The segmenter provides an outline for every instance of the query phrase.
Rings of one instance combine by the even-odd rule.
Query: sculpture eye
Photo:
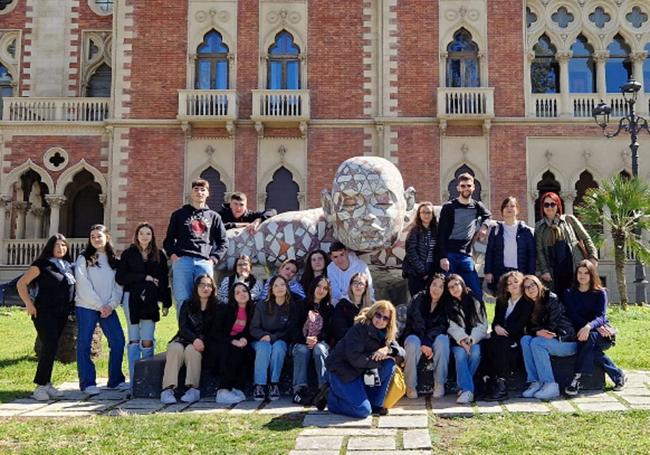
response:
[[[393,201],[389,193],[385,192],[386,193],[381,193],[375,194],[375,198],[378,206],[382,207],[383,208],[387,208],[393,205]]]
[[[345,196],[342,203],[343,207],[348,208],[355,207],[357,204],[357,199],[353,196]]]

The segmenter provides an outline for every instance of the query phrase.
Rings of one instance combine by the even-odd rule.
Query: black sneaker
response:
[[[574,378],[571,383],[567,388],[566,386],[565,393],[569,396],[577,396],[581,387],[581,378],[579,377],[574,377]]]
[[[500,401],[508,399],[508,392],[506,380],[502,378],[497,378],[494,388],[490,394],[484,399],[487,401]]]
[[[622,373],[620,378],[619,379],[615,384],[613,390],[615,391],[619,391],[623,389],[627,381],[627,378],[625,374],[623,373]]]
[[[319,411],[323,411],[327,405],[327,401],[330,387],[328,383],[324,383],[320,388],[313,400],[313,404]]]
[[[382,416],[384,416],[388,414],[388,409],[384,407],[382,407],[372,406],[372,414]]]
[[[271,384],[269,388],[269,394],[268,396],[269,400],[274,401],[279,399],[280,397],[280,391],[278,385],[279,384]]]
[[[253,393],[253,399],[256,401],[264,401],[266,397],[265,388],[263,385],[255,385]]]

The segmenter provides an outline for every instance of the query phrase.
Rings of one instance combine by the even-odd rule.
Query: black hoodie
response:
[[[229,203],[224,203],[218,213],[222,219],[226,229],[231,229],[236,228],[237,223],[251,223],[259,218],[261,222],[277,214],[276,210],[272,209],[264,211],[252,211],[248,209],[245,212],[241,217],[235,219]]]
[[[198,209],[188,204],[172,213],[163,246],[168,255],[189,256],[204,259],[214,259],[218,262],[222,260],[227,250],[227,244],[226,231],[220,216],[214,211],[206,207]]]

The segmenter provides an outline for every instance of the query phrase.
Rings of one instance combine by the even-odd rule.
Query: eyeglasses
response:
[[[455,281],[456,282],[451,282],[448,284],[448,288],[453,288],[461,286],[461,284],[459,282]]]
[[[433,212],[429,210],[422,210],[420,213],[423,215],[429,215],[433,214]]]
[[[352,286],[361,287],[365,287],[366,285],[367,284],[362,281],[353,281],[352,284]]]
[[[382,320],[386,322],[389,322],[391,318],[390,317],[390,316],[383,315],[379,313],[375,313],[374,316],[375,319]]]
[[[557,206],[555,202],[544,202],[543,207],[546,208],[555,208]]]
[[[210,283],[199,283],[198,287],[201,288],[213,288],[212,284]]]
[[[524,288],[526,290],[537,289],[537,285],[535,284],[527,284],[529,285],[525,285]]]

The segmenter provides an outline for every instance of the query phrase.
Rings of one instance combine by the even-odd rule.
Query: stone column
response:
[[[26,232],[26,215],[31,205],[31,203],[24,201],[17,201],[13,202],[13,206],[16,211],[16,239],[24,239]]]
[[[573,214],[573,206],[576,196],[577,198],[577,193],[574,189],[569,191],[562,191],[561,196],[564,202],[564,214]]]
[[[557,52],[555,57],[559,64],[560,90],[560,96],[559,117],[573,117],[573,106],[571,106],[569,76],[569,61],[572,55],[570,51],[564,52]]]
[[[535,202],[540,195],[539,190],[535,189],[529,189],[528,194],[528,223],[531,227],[535,225],[535,215],[536,217],[535,208]]]
[[[0,198],[0,264],[6,264],[6,252],[4,244],[5,240],[8,236],[5,231],[6,231],[6,219],[7,211],[11,206],[11,196],[2,195]]]
[[[633,70],[632,77],[638,82],[642,84],[642,87],[640,91],[637,104],[635,105],[637,114],[644,116],[648,116],[648,106],[646,90],[644,79],[643,66],[648,53],[645,50],[640,52],[635,52],[630,55],[630,58],[633,64]]]
[[[43,231],[43,219],[45,212],[45,207],[32,207],[30,210],[34,217],[34,223],[33,230],[32,234],[34,239],[42,238],[43,234],[42,229]]]
[[[597,92],[600,99],[604,99],[607,92],[606,88],[605,65],[607,59],[609,55],[609,51],[601,51],[593,53],[593,58],[596,63],[597,84]]]
[[[62,205],[66,202],[66,197],[62,195],[53,194],[51,195],[46,195],[45,198],[51,209],[50,216],[50,220],[49,231],[48,236],[50,237],[55,234],[59,232],[60,213],[60,209]]]

